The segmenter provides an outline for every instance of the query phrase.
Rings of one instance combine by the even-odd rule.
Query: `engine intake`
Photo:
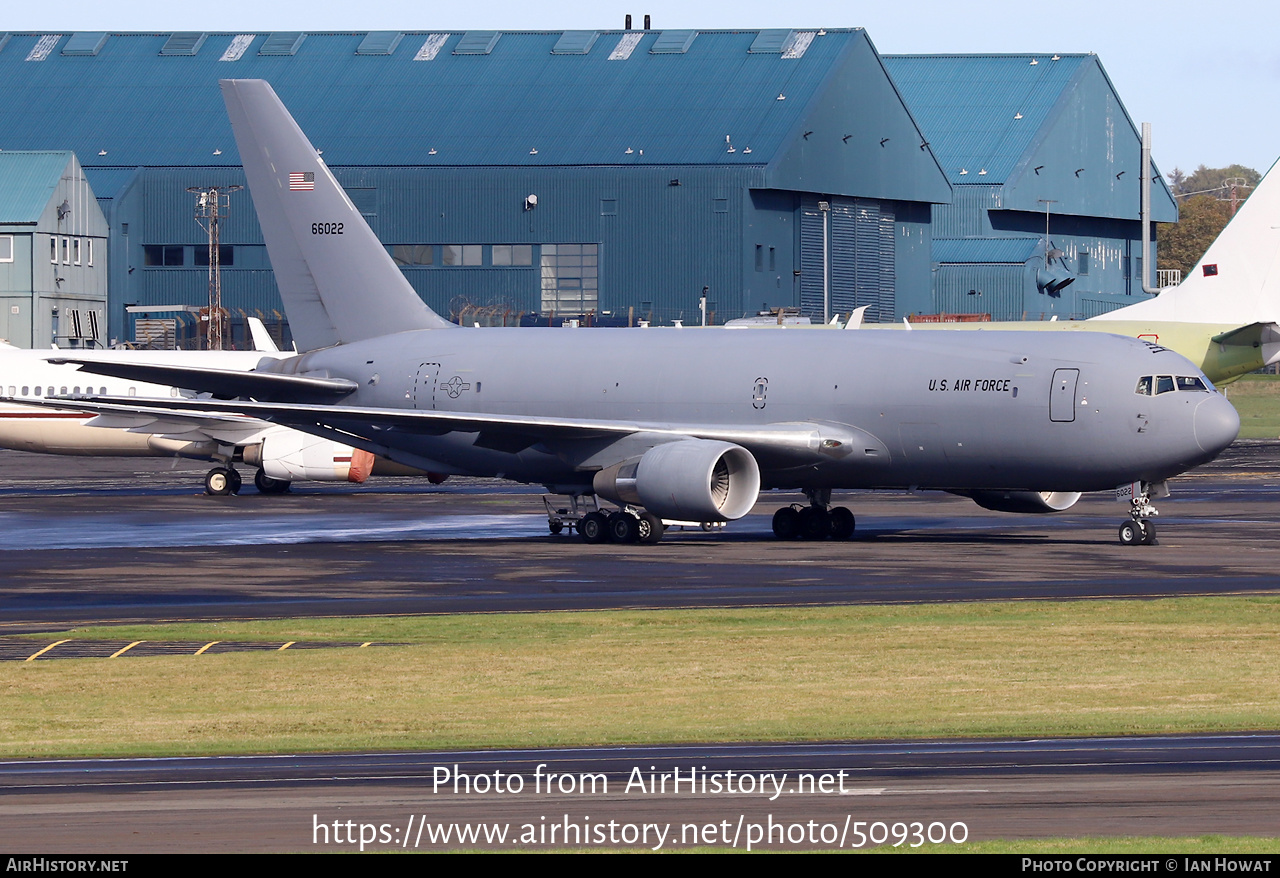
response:
[[[726,521],[740,518],[749,512],[758,498],[761,482],[759,468],[753,456],[742,447],[724,441],[687,439],[656,446],[638,458],[602,470],[594,476],[593,487],[596,493],[615,502],[639,505],[664,519],[683,521]]]

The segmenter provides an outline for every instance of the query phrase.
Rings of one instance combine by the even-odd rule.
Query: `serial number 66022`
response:
[[[343,223],[318,222],[312,224],[312,235],[343,234]]]

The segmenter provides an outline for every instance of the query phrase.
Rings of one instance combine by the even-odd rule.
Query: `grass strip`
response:
[[[404,644],[378,648],[99,659],[60,659],[0,665],[0,757],[191,754],[618,744],[630,743],[1177,733],[1280,728],[1280,597],[1216,597],[1133,601],[1025,602],[866,607],[586,612],[293,620],[90,629],[56,636],[152,640],[250,639],[378,641]]]
[[[1280,376],[1261,374],[1249,374],[1222,389],[1237,410],[1241,419],[1240,439],[1274,439],[1280,436]]]

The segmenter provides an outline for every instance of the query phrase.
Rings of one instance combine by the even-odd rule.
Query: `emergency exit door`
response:
[[[1054,422],[1072,422],[1075,418],[1075,398],[1079,374],[1079,369],[1057,369],[1054,373],[1050,399],[1050,420]]]

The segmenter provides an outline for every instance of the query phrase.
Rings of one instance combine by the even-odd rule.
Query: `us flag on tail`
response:
[[[315,176],[314,172],[291,172],[289,175],[289,187],[290,191],[301,191],[314,190],[315,186],[314,182]]]

